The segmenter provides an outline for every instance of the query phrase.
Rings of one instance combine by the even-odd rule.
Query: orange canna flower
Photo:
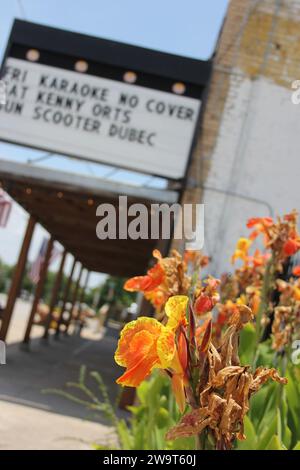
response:
[[[256,227],[254,228],[263,227],[268,227],[272,225],[273,223],[273,219],[270,217],[258,217],[254,218],[250,218],[247,223],[247,227],[250,228]]]
[[[156,311],[161,311],[168,298],[168,296],[164,290],[159,286],[153,290],[144,293],[146,299],[152,304]]]
[[[252,310],[254,316],[256,316],[258,312],[261,300],[260,291],[258,290],[256,290],[250,299],[249,306]]]
[[[254,231],[250,234],[249,238],[252,240],[256,238],[260,233],[264,233],[265,234],[265,238],[268,239],[269,238],[268,229],[270,227],[274,224],[273,219],[270,217],[261,217],[257,218],[250,218],[247,223],[247,227],[250,228],[254,228]]]
[[[154,367],[161,364],[158,349],[158,340],[164,327],[157,320],[146,317],[140,317],[135,321],[128,323],[121,332],[117,350],[115,354],[115,362],[121,366],[126,367],[126,371],[117,381],[118,384],[129,386],[136,387],[149,375]]]
[[[128,291],[137,291],[148,292],[153,290],[157,288],[162,282],[164,278],[165,274],[164,270],[158,262],[154,267],[148,270],[146,276],[136,276],[126,281],[124,285],[124,289]]]
[[[200,256],[200,251],[198,250],[186,250],[184,253],[184,260],[186,263],[191,262],[195,262]]]
[[[203,268],[207,266],[208,265],[210,260],[208,256],[202,254],[200,250],[186,250],[184,253],[183,259],[186,264],[191,263],[195,265],[197,265]]]
[[[296,223],[298,214],[296,210],[291,211],[293,212],[284,215],[284,220],[289,222]]]
[[[294,255],[299,249],[300,247],[300,243],[299,239],[291,238],[290,238],[284,243],[283,247],[283,251],[285,255],[285,256],[289,257]]]
[[[257,267],[262,266],[270,259],[271,255],[270,253],[261,253],[259,249],[256,249],[253,256],[251,257],[249,257],[249,261],[252,261],[254,267]]]
[[[294,267],[292,272],[294,276],[300,277],[300,265]]]
[[[188,293],[191,283],[190,276],[186,275],[187,266],[182,257],[176,250],[172,250],[171,256],[163,258],[161,254],[158,250],[153,250],[153,257],[157,259],[157,263],[153,268],[149,269],[145,276],[138,276],[128,279],[124,285],[125,290],[132,291],[138,291],[143,292],[147,300],[151,302],[157,313],[161,312],[166,301],[172,296]]]
[[[184,384],[186,383],[187,353],[187,346],[185,337],[180,328],[187,324],[186,313],[188,302],[188,296],[173,296],[167,302],[165,308],[168,319],[167,324],[163,325],[154,318],[145,317],[141,317],[127,324],[122,330],[115,355],[115,361],[121,366],[126,367],[125,373],[117,379],[117,383],[124,386],[137,387],[151,372],[155,368],[168,369],[172,376],[172,385],[179,408],[183,411],[185,402]],[[178,330],[179,332],[177,343],[176,340]]]
[[[218,304],[218,314],[216,319],[216,323],[221,326],[225,325],[233,314],[238,311],[238,308],[237,303],[233,302],[233,301],[229,299],[223,304]]]
[[[244,261],[248,260],[247,259],[249,247],[250,247],[252,242],[249,239],[242,237],[238,240],[236,247],[236,248],[231,260],[232,264],[238,259],[242,259]]]

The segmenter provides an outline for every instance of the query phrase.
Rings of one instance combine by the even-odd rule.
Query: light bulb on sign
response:
[[[175,82],[172,87],[172,91],[176,94],[177,94],[181,95],[185,93],[186,89],[186,87],[184,83],[180,82]]]
[[[75,63],[74,67],[77,72],[83,73],[87,72],[88,68],[88,63],[84,60],[79,60]]]
[[[26,59],[32,62],[35,62],[39,60],[40,56],[40,52],[36,49],[29,49],[26,53]]]
[[[128,83],[135,83],[137,79],[137,75],[136,73],[131,71],[126,71],[123,76],[123,80]]]

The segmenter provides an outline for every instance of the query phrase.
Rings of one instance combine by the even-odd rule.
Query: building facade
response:
[[[231,0],[216,47],[213,59],[213,71],[203,110],[198,139],[188,181],[188,188],[184,195],[184,202],[205,202],[205,244],[204,251],[212,257],[211,271],[217,276],[230,268],[230,257],[238,237],[249,234],[245,224],[248,218],[255,216],[272,216],[281,214],[299,207],[300,146],[300,105],[294,104],[292,84],[295,80],[300,80],[300,0]]]

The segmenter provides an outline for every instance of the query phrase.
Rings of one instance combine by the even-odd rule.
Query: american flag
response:
[[[43,264],[47,250],[48,240],[47,238],[44,238],[37,256],[34,262],[32,263],[30,271],[28,274],[29,278],[31,279],[34,284],[37,284],[39,280],[40,276],[41,268]],[[49,265],[57,258],[60,253],[60,251],[54,244],[52,251],[49,262]]]
[[[6,227],[9,217],[11,211],[12,203],[10,199],[8,199],[6,193],[2,190],[4,189],[0,189],[0,227]]]

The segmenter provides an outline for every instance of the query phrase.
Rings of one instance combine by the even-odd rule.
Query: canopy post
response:
[[[60,328],[61,325],[63,321],[63,316],[65,308],[66,303],[67,303],[71,286],[74,272],[77,261],[76,258],[74,258],[70,273],[67,282],[64,293],[63,301],[61,310],[57,323],[55,335],[57,337],[59,336]]]
[[[79,304],[78,311],[76,315],[75,319],[78,323],[79,326],[78,333],[80,336],[80,332],[82,328],[82,326],[80,318],[82,308],[82,304],[84,299],[85,294],[88,284],[90,276],[90,271],[87,270],[86,273],[86,277],[83,286],[82,286],[79,298]]]
[[[12,316],[16,300],[20,290],[25,269],[26,265],[27,257],[34,229],[36,222],[32,215],[30,216],[28,222],[22,245],[17,263],[14,272],[8,296],[6,307],[3,316],[1,324],[0,335],[1,340],[5,341]]]
[[[83,265],[81,265],[81,266],[77,280],[75,285],[71,302],[71,307],[69,312],[69,316],[65,324],[65,334],[67,334],[71,322],[73,318],[73,313],[75,308],[75,304],[77,299],[81,280],[83,271]]]
[[[85,294],[88,284],[90,276],[90,271],[87,270],[86,272],[86,276],[85,281],[81,289],[79,300],[80,304],[79,308],[79,312],[81,309],[81,305],[84,299]]]
[[[61,259],[60,265],[58,270],[51,294],[51,296],[49,308],[49,312],[46,319],[45,324],[45,328],[44,332],[43,339],[47,339],[49,334],[49,329],[51,325],[51,323],[53,319],[53,312],[58,299],[59,291],[61,286],[63,275],[63,271],[65,263],[67,252],[65,248],[64,250]]]
[[[39,279],[37,285],[36,284],[35,294],[31,310],[26,329],[23,341],[24,345],[25,344],[29,343],[31,330],[34,322],[34,318],[37,310],[40,299],[42,296],[47,273],[50,259],[51,257],[54,241],[52,234],[48,241],[46,250],[45,257],[42,264]]]

